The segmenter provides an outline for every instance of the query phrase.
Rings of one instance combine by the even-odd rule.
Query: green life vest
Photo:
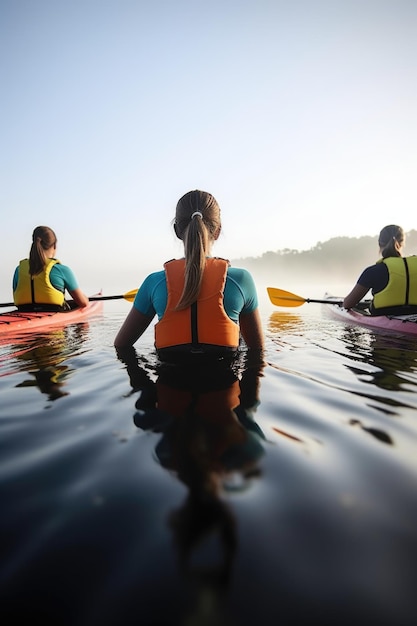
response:
[[[389,279],[387,285],[383,290],[375,294],[373,300],[373,309],[379,309],[396,306],[402,306],[417,305],[417,256],[411,256],[409,257],[391,257],[383,259],[377,262],[382,262],[388,267]]]

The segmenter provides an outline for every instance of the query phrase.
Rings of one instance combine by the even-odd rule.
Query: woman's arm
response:
[[[153,317],[146,316],[140,312],[134,307],[132,307],[117,335],[114,342],[114,346],[117,348],[125,348],[133,345],[146,330],[152,321]]]
[[[369,287],[366,287],[357,283],[348,295],[344,299],[343,303],[343,307],[347,309],[353,308],[366,294],[369,290]]]
[[[258,307],[254,311],[245,314],[241,314],[239,320],[241,334],[246,343],[248,348],[260,350],[264,349],[264,336],[262,328],[261,320]]]
[[[77,289],[69,291],[70,294],[72,298],[77,305],[77,306],[81,308],[87,306],[89,302],[89,299],[80,288],[77,288]]]
[[[74,273],[71,268],[58,262],[52,268],[50,274],[50,280],[53,287],[60,290],[67,291],[76,305],[81,308],[85,307],[89,304],[89,299],[83,291],[79,287],[79,285]]]

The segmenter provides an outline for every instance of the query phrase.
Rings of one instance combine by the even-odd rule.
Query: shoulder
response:
[[[228,270],[228,274],[229,274],[233,276],[247,276],[247,275],[251,276],[251,273],[247,269],[239,267],[229,266]]]
[[[250,272],[244,268],[229,267],[227,273],[225,289],[225,293],[232,298],[242,299],[242,305],[240,309],[240,313],[249,313],[255,310],[258,306],[258,300],[256,286],[253,278]]]
[[[232,279],[239,283],[245,282],[254,283],[253,277],[249,271],[245,268],[229,267],[227,271],[227,276]]]
[[[60,275],[73,275],[73,272],[69,266],[63,264],[58,260],[54,260],[55,262],[51,268],[51,272],[58,272],[62,274]]]
[[[226,289],[230,289],[234,284],[234,288],[239,290],[240,293],[244,296],[245,300],[250,299],[256,299],[256,286],[253,278],[250,272],[243,268],[237,268],[229,267],[227,272],[226,281]]]
[[[163,288],[166,292],[166,275],[164,270],[153,272],[146,276],[141,285],[139,289],[137,294],[137,298],[153,299],[155,292]]]
[[[363,273],[367,273],[375,271],[377,271],[382,267],[384,267],[384,263],[382,261],[374,264],[365,268],[363,271]]]
[[[373,281],[379,277],[386,276],[388,275],[388,270],[387,265],[383,262],[378,262],[364,269],[359,278],[357,282],[364,286],[373,287]]]
[[[143,282],[143,285],[149,286],[150,285],[155,285],[161,282],[166,280],[165,270],[160,270],[151,273],[147,275]]]

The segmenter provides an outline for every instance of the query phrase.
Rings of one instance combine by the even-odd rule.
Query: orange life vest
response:
[[[205,267],[200,292],[196,302],[188,308],[180,310],[175,310],[183,291],[185,280],[185,259],[173,260],[164,264],[166,276],[168,297],[166,310],[162,318],[155,326],[155,346],[158,351],[167,351],[178,350],[197,353],[212,352],[213,348],[222,349],[226,351],[238,349],[239,343],[239,326],[229,318],[224,308],[223,300],[224,290],[229,262],[219,258],[207,258]]]

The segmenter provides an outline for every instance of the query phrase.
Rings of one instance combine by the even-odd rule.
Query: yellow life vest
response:
[[[176,311],[175,308],[181,296],[185,281],[185,259],[173,260],[164,264],[166,276],[168,297],[166,310],[162,318],[155,326],[155,345],[157,350],[166,349],[179,349],[191,352],[204,352],[206,348],[213,347],[236,350],[239,345],[239,326],[229,318],[224,308],[223,300],[224,290],[229,262],[219,258],[207,258],[198,300],[188,308]]]
[[[382,262],[387,266],[389,274],[389,279],[385,288],[381,291],[375,294],[373,300],[373,309],[379,309],[396,306],[400,306],[417,305],[417,256],[411,256],[407,257],[391,257],[383,259],[377,262]]]
[[[19,262],[18,281],[14,294],[14,302],[16,306],[31,305],[53,305],[59,307],[64,305],[65,298],[64,293],[54,287],[51,283],[50,278],[50,274],[52,267],[61,261],[54,259],[49,259],[44,268],[40,273],[32,277],[29,271],[29,259],[24,259]]]

